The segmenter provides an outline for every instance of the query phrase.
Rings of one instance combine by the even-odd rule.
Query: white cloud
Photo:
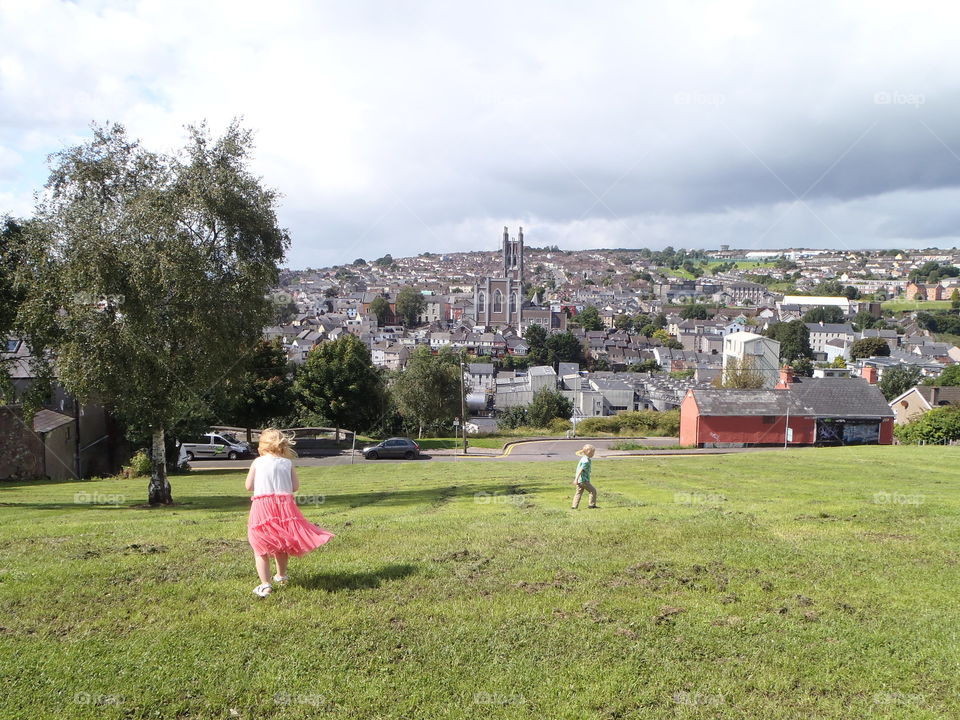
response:
[[[568,246],[781,246],[818,238],[860,246],[959,234],[956,215],[942,200],[960,183],[960,130],[954,123],[960,97],[952,71],[960,57],[953,35],[957,10],[928,2],[886,7],[873,3],[782,5],[749,2],[640,4],[504,3],[343,3],[156,0],[112,1],[0,0],[0,147],[0,177],[8,184],[0,200],[19,213],[38,177],[37,158],[82,137],[90,121],[122,121],[151,148],[172,149],[184,141],[183,125],[206,119],[216,131],[238,114],[257,134],[256,170],[285,195],[280,219],[294,232],[290,264],[301,266],[428,250],[494,248],[502,226],[525,221],[530,243]],[[815,211],[791,206],[799,194]]]

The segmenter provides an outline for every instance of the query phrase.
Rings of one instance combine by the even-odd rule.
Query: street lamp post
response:
[[[466,427],[465,400],[464,389],[464,365],[461,354],[460,371],[460,385],[461,407],[461,436],[463,440],[463,454],[466,455],[466,437],[465,439]]]

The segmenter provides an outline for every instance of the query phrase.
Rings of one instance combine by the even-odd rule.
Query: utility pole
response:
[[[785,423],[784,444],[784,449],[786,449],[790,433],[789,419],[790,417],[790,408],[788,402],[787,408],[786,419]]]
[[[464,373],[463,352],[461,349],[460,374],[460,385],[461,407],[461,419],[462,425],[461,436],[463,440],[463,454],[466,455],[466,440],[465,436],[466,430],[465,398],[464,391],[464,381],[463,377]]]

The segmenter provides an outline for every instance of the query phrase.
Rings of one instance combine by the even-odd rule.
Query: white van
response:
[[[180,443],[180,458],[184,461],[189,462],[195,459],[225,459],[234,460],[252,455],[250,447],[246,442],[239,441],[235,436],[229,433],[209,432],[197,438],[190,438]]]

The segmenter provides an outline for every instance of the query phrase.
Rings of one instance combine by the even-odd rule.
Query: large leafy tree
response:
[[[794,320],[789,322],[772,325],[767,332],[767,336],[780,342],[780,359],[789,363],[801,358],[812,358],[813,354],[809,339],[810,334],[804,322],[800,320]]]
[[[290,414],[292,402],[292,381],[288,361],[279,338],[271,342],[261,339],[244,361],[236,374],[231,374],[219,387],[221,400],[218,404],[217,413],[221,422],[246,428],[247,441],[251,443],[251,428],[262,427]]]
[[[866,311],[859,311],[856,315],[853,321],[853,328],[858,331],[861,331],[872,328],[882,323],[882,320],[878,318],[874,318],[870,312]]]
[[[845,316],[842,310],[836,306],[818,306],[806,312],[803,317],[803,321],[807,323],[821,323],[819,322],[834,324],[843,323],[845,320]]]
[[[889,346],[886,341],[878,337],[871,337],[857,340],[850,346],[850,356],[852,360],[871,357],[881,356],[885,357],[890,355],[891,351]]]
[[[571,324],[579,327],[587,331],[597,331],[601,330],[605,327],[598,310],[595,306],[589,305],[580,313],[570,320]]]
[[[36,274],[28,315],[34,329],[47,331],[61,384],[80,398],[98,397],[124,421],[133,435],[149,431],[152,441],[152,472],[148,490],[150,504],[172,503],[164,456],[165,432],[209,404],[210,389],[237,370],[271,316],[267,292],[278,280],[277,266],[290,242],[286,231],[278,227],[275,209],[279,197],[248,170],[253,136],[234,121],[220,138],[213,138],[205,126],[188,128],[188,141],[180,153],[169,155],[148,151],[116,124],[93,128],[93,140],[53,155],[51,175],[30,227],[35,236],[33,264]]]
[[[558,418],[569,419],[573,411],[573,403],[558,391],[547,388],[543,388],[534,394],[533,399],[528,409],[527,417],[529,424],[535,427],[547,427],[551,421]]]
[[[545,346],[547,353],[547,363],[555,366],[561,362],[582,363],[585,359],[583,344],[571,332],[551,334],[545,341]]]
[[[685,306],[681,310],[681,317],[685,319],[700,319],[704,320],[708,318],[708,310],[705,304],[694,303]]]
[[[463,400],[461,389],[466,390],[462,380],[460,357],[447,347],[434,356],[425,346],[419,346],[409,358],[405,368],[396,374],[391,385],[392,396],[398,410],[405,420],[416,424],[420,438],[425,427],[437,429],[450,426],[454,418],[460,416]]]
[[[13,332],[18,309],[22,301],[22,294],[16,283],[17,271],[21,255],[21,242],[23,231],[22,225],[10,217],[4,217],[0,223],[0,343],[4,342],[9,334]],[[4,363],[0,363],[0,401],[12,398],[13,390],[9,378],[8,370]]]
[[[398,293],[395,305],[397,314],[400,318],[405,326],[409,327],[417,324],[418,317],[422,314],[426,306],[426,302],[421,292],[415,288],[411,287],[405,287]]]
[[[369,311],[376,316],[378,325],[382,326],[386,324],[391,315],[391,310],[389,301],[386,298],[379,296],[374,298],[369,305]]]
[[[900,365],[885,370],[878,385],[887,400],[891,400],[919,383],[922,377],[922,371],[916,366]]]
[[[352,334],[346,334],[336,340],[320,344],[310,352],[294,383],[295,403],[301,422],[365,431],[378,422],[385,409],[384,381],[380,371],[373,366],[369,350],[365,344]]]
[[[8,216],[0,219],[0,337],[4,336],[12,330],[17,311],[22,298],[15,282],[16,270],[20,263],[21,247],[23,231],[22,224]]]
[[[526,329],[524,333],[524,338],[529,346],[527,357],[531,365],[542,365],[547,363],[548,359],[548,355],[546,346],[547,332],[540,324],[531,324]]]

